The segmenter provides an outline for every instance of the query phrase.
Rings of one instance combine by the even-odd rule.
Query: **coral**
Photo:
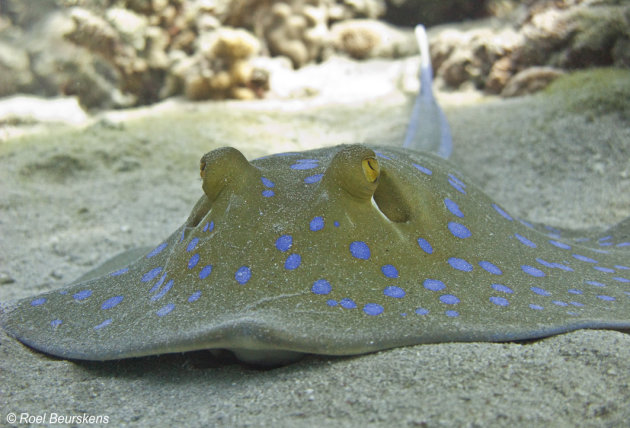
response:
[[[383,22],[372,20],[346,20],[334,24],[331,29],[332,43],[337,51],[343,52],[356,59],[363,59],[373,57],[383,57],[394,58],[409,55],[416,52],[414,35],[411,31],[404,32]]]

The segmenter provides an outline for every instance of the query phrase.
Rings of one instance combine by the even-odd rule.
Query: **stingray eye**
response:
[[[200,161],[200,174],[203,181],[202,187],[206,195],[210,201],[214,201],[220,192],[227,187],[231,187],[233,191],[243,183],[253,180],[257,173],[257,169],[250,164],[239,150],[229,147],[226,147],[217,149],[205,154]]]
[[[372,183],[376,181],[380,174],[380,167],[376,158],[365,158],[362,162],[363,171],[365,176],[368,181]]]
[[[373,151],[360,145],[352,145],[345,147],[336,154],[332,160],[325,174],[325,181],[330,188],[340,188],[357,198],[369,201],[377,188],[381,172],[379,164]]]

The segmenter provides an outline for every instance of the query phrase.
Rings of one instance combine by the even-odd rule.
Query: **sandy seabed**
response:
[[[630,335],[615,331],[584,330],[527,343],[450,343],[405,347],[352,358],[308,357],[294,364],[270,370],[258,370],[233,362],[211,361],[204,352],[107,362],[69,362],[34,352],[0,331],[0,424],[22,426],[19,417],[28,412],[31,425],[53,425],[52,414],[85,418],[65,420],[59,426],[93,422],[113,426],[437,426],[630,426]],[[250,159],[274,152],[300,150],[349,142],[392,143],[401,142],[411,104],[394,82],[387,87],[368,62],[356,69],[375,80],[379,93],[344,94],[343,101],[336,100],[334,90],[309,100],[205,103],[196,104],[178,101],[125,113],[111,113],[82,128],[54,127],[0,143],[0,259],[2,275],[0,302],[59,288],[116,253],[135,247],[155,245],[181,224],[202,192],[197,168],[200,155],[220,146],[234,145]],[[574,108],[580,97],[615,97],[615,81],[630,84],[630,73],[615,73],[606,93],[597,85],[597,93],[550,91],[541,95],[509,100],[473,97],[473,101],[461,102],[456,94],[443,94],[443,104],[453,130],[455,145],[452,161],[514,215],[565,228],[603,228],[630,216],[630,128],[627,116],[613,109]],[[15,424],[6,419],[12,411],[19,418]],[[343,87],[343,77],[334,82]]]

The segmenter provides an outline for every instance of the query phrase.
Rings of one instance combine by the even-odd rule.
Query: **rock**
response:
[[[518,73],[511,77],[501,92],[501,96],[508,97],[520,96],[536,92],[545,88],[553,81],[566,73],[562,70],[550,67],[532,67]]]

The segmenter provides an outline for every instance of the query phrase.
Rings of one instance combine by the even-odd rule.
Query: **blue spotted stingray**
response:
[[[510,215],[442,158],[410,149],[430,149],[447,158],[452,146],[448,125],[430,90],[430,64],[423,60],[424,90],[418,95],[403,148],[347,145],[304,152],[277,154],[248,162],[239,151],[228,147],[210,152],[200,159],[203,194],[184,225],[150,251],[124,253],[63,289],[4,305],[0,321],[7,333],[36,350],[68,359],[105,360],[204,349],[228,349],[243,361],[261,364],[278,364],[292,361],[305,354],[350,355],[415,344],[460,341],[507,341],[537,338],[583,328],[630,329],[630,218],[603,234],[579,237],[529,223]],[[421,28],[418,34],[424,57],[428,59],[426,37]],[[428,129],[429,140],[420,135],[417,128]]]
[[[267,364],[291,361],[304,354],[351,355],[414,344],[453,341],[506,341],[537,338],[583,328],[630,329],[630,224],[628,220],[601,236],[576,238],[539,228],[511,215],[439,157],[399,148],[348,145],[296,153],[281,153],[249,162],[235,148],[222,148],[206,154],[200,162],[204,193],[186,222],[161,244],[131,263],[99,277],[86,279],[61,290],[22,300],[5,309],[1,322],[7,333],[35,349],[69,359],[104,360],[203,349],[229,349],[244,361]]]

